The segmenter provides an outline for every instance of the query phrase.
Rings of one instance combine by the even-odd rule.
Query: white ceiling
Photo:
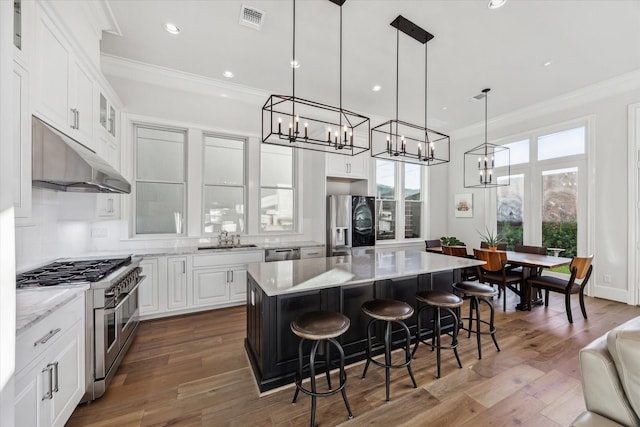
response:
[[[489,10],[485,0],[347,0],[343,7],[343,107],[364,114],[395,118],[396,30],[388,24],[400,14],[433,34],[435,38],[428,43],[428,126],[446,133],[484,120],[484,103],[469,100],[487,86],[492,89],[489,99],[489,117],[504,114],[640,68],[640,0],[510,0],[501,9]],[[105,34],[101,44],[101,52],[220,80],[225,69],[235,73],[231,82],[280,94],[292,93],[292,0],[109,0],[122,35]],[[339,99],[339,7],[327,0],[298,0],[296,4],[296,56],[302,65],[296,72],[296,96],[338,106]],[[424,120],[424,46],[400,32],[400,63],[399,119],[422,125]],[[259,31],[238,24],[242,3],[265,11],[264,27]],[[179,36],[169,35],[162,27],[168,20],[183,29]],[[374,84],[382,85],[382,91],[375,93],[370,90]]]

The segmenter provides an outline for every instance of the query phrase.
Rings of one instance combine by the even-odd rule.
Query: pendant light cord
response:
[[[292,123],[295,119],[295,73],[297,62],[295,52],[296,28],[296,2],[297,1],[293,0],[293,28],[292,59],[292,64],[291,62],[292,70],[292,98],[293,96],[292,103]]]
[[[343,19],[342,12],[342,7],[340,4],[340,19],[339,42],[340,46],[339,47],[339,80],[339,124],[340,128],[337,132],[342,132],[342,120],[343,116],[342,101],[342,62],[343,58],[342,41],[342,17]]]
[[[398,131],[399,105],[399,24],[397,28],[396,52],[396,104],[395,108],[396,118],[396,128],[395,132],[396,146],[396,152],[397,150]]]

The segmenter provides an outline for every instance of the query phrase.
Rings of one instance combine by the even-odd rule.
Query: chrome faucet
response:
[[[224,231],[221,231],[218,237],[219,241],[219,245],[227,245],[229,244],[229,240],[228,233],[225,229]],[[232,243],[233,238],[232,236],[231,243]]]

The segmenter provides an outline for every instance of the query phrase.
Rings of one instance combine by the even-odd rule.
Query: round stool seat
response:
[[[463,282],[458,282],[452,285],[454,289],[458,290],[470,296],[487,297],[492,297],[498,295],[498,291],[491,286],[482,283],[466,281],[461,281]]]
[[[412,306],[404,302],[395,300],[381,299],[376,299],[365,302],[362,306],[362,310],[368,315],[378,320],[391,321],[403,320],[412,316],[414,311]]]
[[[450,292],[442,290],[426,290],[428,291],[419,292],[416,296],[417,300],[422,302],[431,306],[440,307],[452,308],[459,307],[463,304],[463,300],[458,296]]]
[[[350,325],[350,319],[341,313],[321,311],[316,311],[303,314],[290,323],[291,329],[293,333],[302,338],[310,340],[320,340],[334,338],[341,335],[349,329]]]

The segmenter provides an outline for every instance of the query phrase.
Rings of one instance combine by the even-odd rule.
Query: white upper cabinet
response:
[[[90,75],[73,53],[69,45],[52,22],[41,9],[37,7],[36,14],[35,31],[36,35],[33,82],[34,88],[34,112],[62,132],[70,136],[96,152],[97,145],[93,137],[93,80]]]
[[[55,26],[41,9],[37,7],[35,28],[36,34],[34,69],[34,108],[36,113],[64,133],[76,139],[83,144],[95,151],[96,145],[93,139],[93,80],[73,54],[69,46]]]
[[[349,156],[333,154],[330,153],[326,154],[326,175],[329,177],[336,177],[354,179],[367,179],[369,154],[365,153],[354,156]]]
[[[69,123],[68,99],[69,61],[70,54],[60,35],[46,15],[38,7],[37,11],[34,74],[33,82],[34,86],[35,109],[37,113],[59,127],[61,131],[68,133]]]
[[[76,120],[72,127],[75,131],[78,140],[95,150],[96,148],[93,138],[93,81],[88,74],[80,65],[77,61],[72,61],[70,65],[69,96],[69,107],[71,118]]]

